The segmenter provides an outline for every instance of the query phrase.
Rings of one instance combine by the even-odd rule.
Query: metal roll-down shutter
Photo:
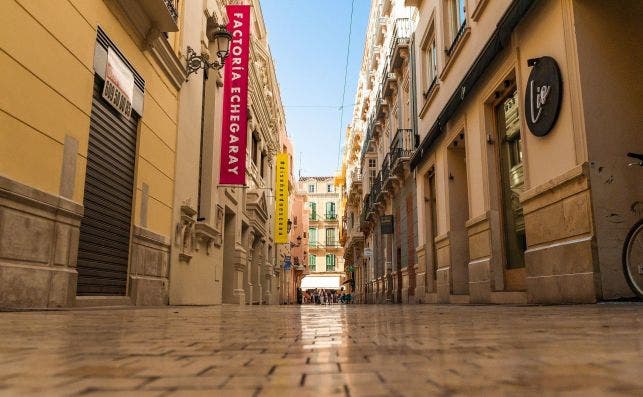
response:
[[[77,295],[124,295],[126,291],[132,209],[138,116],[133,113],[130,119],[126,119],[102,98],[103,80],[95,76],[88,149],[86,178],[84,192],[84,216],[81,222],[77,265],[78,275]]]

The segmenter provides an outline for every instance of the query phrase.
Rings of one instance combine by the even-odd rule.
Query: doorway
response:
[[[526,291],[526,280],[524,254],[526,247],[525,225],[522,205],[519,200],[519,195],[524,185],[523,151],[520,127],[520,120],[516,88],[514,83],[504,85],[508,86],[495,108],[496,123],[500,145],[498,154],[500,177],[500,193],[505,263],[504,274],[506,291]]]

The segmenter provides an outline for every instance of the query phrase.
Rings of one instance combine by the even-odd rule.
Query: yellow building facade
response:
[[[188,47],[213,62],[218,54],[212,32],[227,22],[225,7],[230,1],[188,1],[162,0],[139,2],[99,0],[52,2],[10,0],[0,18],[0,57],[2,64],[0,114],[0,307],[42,308],[110,304],[163,305],[168,304],[271,303],[279,302],[281,275],[274,238],[274,156],[288,145],[282,106],[259,1],[252,1],[249,88],[249,114],[245,187],[218,186],[221,132],[222,70],[197,71],[187,76]]]
[[[185,77],[176,46],[182,18],[174,3],[160,1],[153,7],[123,7],[123,2],[97,1],[59,2],[9,1],[1,20],[2,76],[2,119],[0,131],[1,220],[0,305],[12,307],[53,307],[74,305],[78,294],[120,294],[137,303],[157,304],[167,302],[168,249],[172,222],[175,150],[177,131],[178,92]],[[115,55],[134,79],[132,110],[130,118],[120,115],[99,95],[104,83],[108,52]],[[112,247],[101,235],[103,230],[121,227]],[[148,269],[141,269],[141,254],[144,250],[155,257]],[[99,216],[116,220],[114,225],[96,225]],[[100,257],[111,264],[101,268],[93,265]],[[121,174],[109,165],[122,160]],[[125,253],[114,253],[114,247],[125,247]],[[100,127],[117,125],[118,132]]]

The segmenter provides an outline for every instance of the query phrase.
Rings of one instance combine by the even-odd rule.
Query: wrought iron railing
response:
[[[369,145],[373,135],[374,121],[372,117],[369,121],[367,128],[367,133],[362,146],[361,158],[363,158],[367,152],[368,150]]]
[[[465,19],[461,25],[452,42],[450,46],[446,51],[447,56],[450,56],[461,39],[466,29],[467,25]]]
[[[376,202],[377,198],[381,192],[382,184],[382,178],[381,171],[380,171],[375,179],[373,186],[371,190],[371,202],[374,203]]]
[[[334,221],[337,220],[337,213],[333,212],[330,212],[325,214],[326,220]]]
[[[401,43],[408,43],[412,33],[412,29],[411,20],[408,18],[399,18],[395,20],[395,25],[393,33],[392,40],[393,46]]]
[[[437,76],[435,76],[432,81],[428,88],[423,94],[424,99],[428,99],[428,98],[431,94],[437,85]]]
[[[417,147],[418,141],[418,137],[412,129],[398,129],[391,144],[390,153],[390,162],[391,166],[395,166],[396,162],[400,159],[409,159]]]
[[[178,21],[178,4],[179,0],[163,0],[167,8],[170,15],[176,24]]]
[[[387,154],[384,159],[382,163],[381,174],[382,181],[385,182],[387,181],[390,175],[390,154]]]

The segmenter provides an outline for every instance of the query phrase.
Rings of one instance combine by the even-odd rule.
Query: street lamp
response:
[[[204,69],[207,77],[207,69],[221,69],[224,65],[225,61],[229,54],[230,44],[232,37],[224,25],[217,25],[207,29],[207,36],[209,40],[214,42],[216,47],[216,59],[210,63],[209,58],[209,54],[205,53],[197,54],[189,45],[187,48],[187,72],[186,81],[190,74],[195,73],[200,69]]]

